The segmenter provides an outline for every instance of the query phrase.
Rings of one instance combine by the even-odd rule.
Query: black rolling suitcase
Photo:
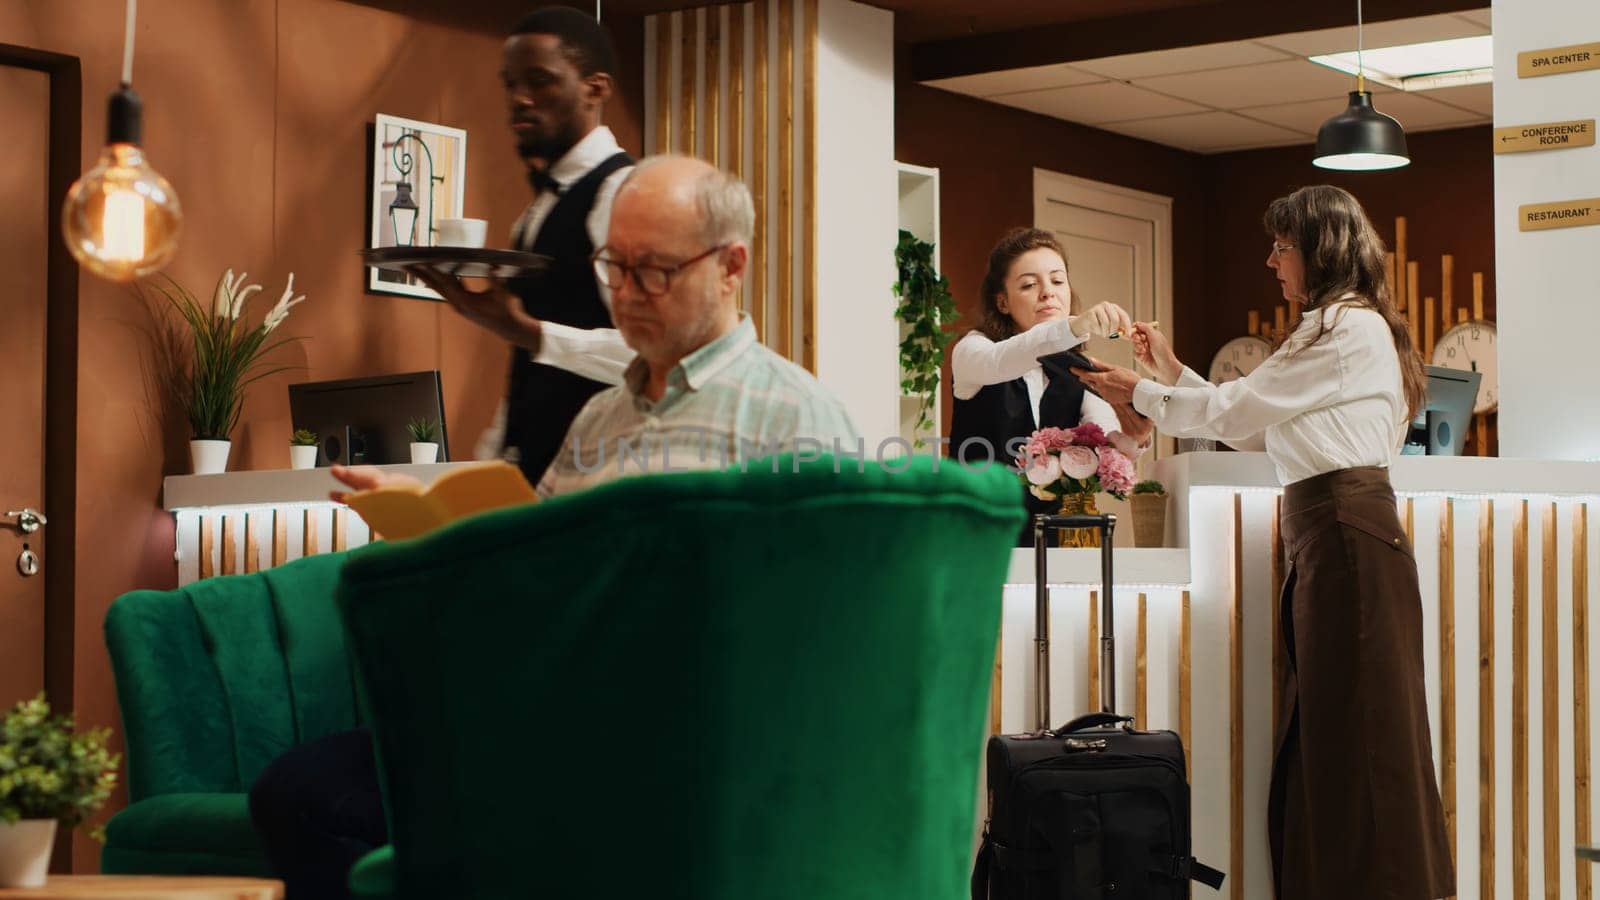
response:
[[[1174,731],[1135,731],[1131,718],[1115,715],[1112,542],[1115,515],[1042,515],[1034,517],[1036,593],[1036,731],[1028,734],[992,736],[987,745],[988,816],[971,883],[972,900],[1132,900],[1188,898],[1190,879],[1220,890],[1224,874],[1195,861],[1191,854],[1190,799],[1182,742]],[[1101,533],[1103,576],[1101,619],[1101,710],[1053,730],[1049,728],[1049,660],[1046,540],[1059,529],[1098,528]]]

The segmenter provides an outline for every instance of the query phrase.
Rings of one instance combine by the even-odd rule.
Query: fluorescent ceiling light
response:
[[[1365,50],[1359,57],[1355,51],[1308,58],[1312,62],[1354,75],[1363,69],[1367,79],[1397,90],[1416,91],[1491,82],[1493,71],[1492,35],[1473,37]]]

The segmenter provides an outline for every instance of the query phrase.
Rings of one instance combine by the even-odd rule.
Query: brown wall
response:
[[[381,112],[462,127],[469,133],[465,207],[468,214],[487,218],[501,241],[529,196],[506,124],[498,72],[501,31],[475,22],[472,29],[339,0],[187,0],[140,5],[133,82],[146,103],[145,146],[151,162],[168,177],[181,197],[187,224],[179,252],[165,272],[196,294],[207,298],[223,269],[245,270],[265,287],[261,300],[274,302],[289,272],[308,299],[291,314],[282,332],[308,338],[280,355],[300,370],[266,379],[249,389],[230,464],[235,469],[285,468],[288,429],[287,383],[435,367],[442,371],[452,453],[468,456],[500,393],[508,349],[431,301],[366,294],[356,251],[365,244],[367,125]],[[84,725],[115,724],[118,712],[100,630],[105,609],[116,596],[135,587],[173,586],[173,521],[160,507],[162,476],[187,471],[187,432],[154,360],[156,318],[128,289],[85,276],[81,285],[77,570],[73,705]],[[0,41],[78,56],[83,64],[83,169],[91,164],[104,137],[104,99],[119,78],[123,6],[99,0],[24,0],[0,5]],[[624,147],[638,152],[642,113],[642,32],[637,19],[616,19],[624,93],[607,114]],[[74,845],[75,869],[93,870],[99,846],[81,838]]]
[[[1408,257],[1419,262],[1419,286],[1423,296],[1441,297],[1440,255],[1454,255],[1454,298],[1457,305],[1471,301],[1472,272],[1484,273],[1486,313],[1492,320],[1494,275],[1491,127],[1485,126],[1408,135],[1412,164],[1401,169],[1366,173],[1339,173],[1313,168],[1308,146],[1219,154],[1204,159],[1208,227],[1204,231],[1206,270],[1206,314],[1193,324],[1202,325],[1203,362],[1226,340],[1246,333],[1248,310],[1258,309],[1269,322],[1273,308],[1283,301],[1265,261],[1270,240],[1261,227],[1261,215],[1270,201],[1306,184],[1327,183],[1348,189],[1362,202],[1388,247],[1394,248],[1396,216],[1407,218]]]
[[[917,84],[905,76],[903,64],[895,88],[896,157],[900,162],[940,168],[942,265],[964,318],[976,314],[979,286],[992,244],[1009,227],[1033,225],[1033,168],[1038,167],[1173,197],[1174,324],[1180,354],[1194,355],[1199,349],[1197,316],[1203,308],[1205,267],[1201,245],[1182,236],[1200,233],[1205,223],[1205,191],[1201,182],[1202,160],[1197,155]],[[943,430],[948,433],[950,403],[946,376]],[[957,328],[965,331],[972,319],[966,318]]]

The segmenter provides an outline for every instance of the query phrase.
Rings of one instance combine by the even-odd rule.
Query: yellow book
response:
[[[429,486],[405,485],[351,493],[345,503],[365,520],[374,533],[390,540],[401,540],[420,535],[467,516],[503,507],[535,502],[538,495],[517,467],[502,461],[455,469],[440,476]]]

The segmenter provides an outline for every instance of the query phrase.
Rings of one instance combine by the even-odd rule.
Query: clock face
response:
[[[1481,414],[1496,411],[1498,404],[1497,333],[1494,324],[1487,322],[1473,321],[1457,325],[1444,334],[1435,345],[1431,361],[1433,365],[1482,373],[1473,412]]]
[[[1221,348],[1213,359],[1209,370],[1209,380],[1215,384],[1222,384],[1247,375],[1268,358],[1272,351],[1270,344],[1262,338],[1247,335],[1232,339]]]

